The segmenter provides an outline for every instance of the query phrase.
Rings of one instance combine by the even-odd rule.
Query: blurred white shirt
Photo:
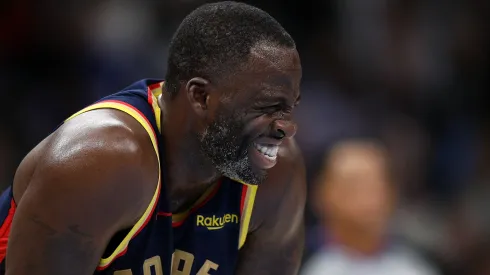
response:
[[[301,275],[437,275],[438,273],[430,266],[411,251],[401,247],[393,247],[377,255],[367,256],[357,255],[353,252],[349,252],[342,248],[337,246],[332,246],[319,251],[303,266]]]

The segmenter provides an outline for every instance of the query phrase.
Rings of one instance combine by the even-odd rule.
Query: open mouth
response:
[[[254,143],[255,150],[256,149],[265,156],[263,157],[265,157],[273,161],[275,161],[277,157],[278,149],[279,151],[279,146],[277,145],[264,144],[260,144]]]
[[[262,169],[269,169],[273,167],[277,162],[277,158],[279,149],[279,145],[266,143],[261,143],[253,142],[253,149],[249,150],[249,154],[253,163],[254,163],[257,168]]]

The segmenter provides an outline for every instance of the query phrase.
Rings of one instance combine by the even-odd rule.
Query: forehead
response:
[[[330,170],[331,175],[338,177],[346,177],[348,178],[357,177],[363,178],[367,175],[381,175],[385,173],[387,159],[382,148],[377,148],[376,146],[369,144],[353,144],[343,144],[332,150],[329,160],[326,164],[330,167],[324,167]]]
[[[250,99],[259,98],[264,99],[278,97],[287,97],[295,100],[299,95],[302,70],[299,56],[297,50],[261,43],[251,49],[251,53],[246,63],[244,63],[238,73],[232,77],[232,81],[233,89],[238,92],[237,97]]]

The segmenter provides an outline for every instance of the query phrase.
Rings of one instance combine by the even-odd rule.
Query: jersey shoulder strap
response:
[[[241,218],[240,222],[239,237],[239,245],[238,247],[240,250],[245,243],[248,234],[250,222],[253,210],[256,194],[258,187],[257,185],[248,184],[238,180],[233,180],[242,184],[242,190],[240,206]]]

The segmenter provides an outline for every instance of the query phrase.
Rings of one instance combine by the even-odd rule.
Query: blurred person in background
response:
[[[395,275],[433,275],[438,273],[407,247],[398,242],[390,236],[390,220],[396,201],[396,188],[392,178],[389,159],[385,147],[376,141],[365,139],[351,139],[338,142],[332,149],[326,158],[323,170],[317,182],[316,191],[313,195],[314,202],[323,227],[323,245],[304,266],[302,275],[350,275]]]

